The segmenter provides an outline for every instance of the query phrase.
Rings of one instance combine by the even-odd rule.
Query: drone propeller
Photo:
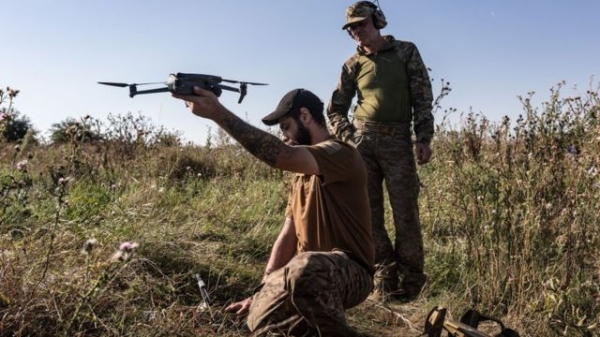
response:
[[[248,85],[246,84],[255,85],[268,85],[267,83],[263,83],[251,82],[239,82],[243,85]]]
[[[132,84],[115,82],[97,82],[100,84],[112,86],[121,87],[131,87],[145,85],[161,84],[165,84],[165,82],[158,82],[140,83],[136,83]]]
[[[121,87],[126,87],[131,85],[126,83],[125,83],[107,82],[97,82],[100,84],[112,86]]]
[[[267,85],[269,84],[263,83],[249,82],[233,80],[223,79],[220,80],[224,82],[235,83],[239,83],[243,85],[245,84],[256,85]]]

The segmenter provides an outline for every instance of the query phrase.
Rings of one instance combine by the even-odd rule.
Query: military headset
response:
[[[372,16],[372,20],[374,25],[377,29],[382,29],[387,26],[387,22],[386,18],[384,14],[381,10],[379,6],[379,1],[377,0],[377,4],[370,1],[360,1],[353,5],[355,7],[364,6],[369,8],[371,12]]]

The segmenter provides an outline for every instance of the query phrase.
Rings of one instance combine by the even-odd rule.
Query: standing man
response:
[[[343,66],[341,76],[327,109],[327,114],[336,136],[340,139],[356,145],[367,167],[369,195],[372,215],[373,236],[376,248],[375,298],[385,300],[391,295],[402,301],[413,301],[420,293],[426,281],[424,270],[424,253],[418,206],[419,186],[411,137],[411,130],[416,134],[416,158],[419,165],[426,164],[432,156],[430,145],[434,131],[434,119],[432,113],[432,91],[428,72],[414,43],[396,40],[392,35],[382,36],[380,30],[387,25],[386,19],[379,7],[369,1],[360,1],[350,6],[346,11],[346,24],[342,27],[358,44],[356,53],[349,58]],[[383,184],[384,180],[392,208],[395,231],[395,240],[393,246],[385,227]],[[352,123],[348,118],[348,111],[355,94],[357,99]]]
[[[302,89],[293,90],[283,97],[275,111],[262,119],[267,126],[279,124],[283,136],[281,140],[271,134],[251,126],[222,106],[212,92],[195,88],[196,96],[172,95],[184,100],[194,114],[214,121],[252,154],[272,167],[295,172],[288,201],[285,223],[273,247],[259,291],[253,296],[230,305],[226,310],[242,314],[248,312],[247,324],[255,337],[277,332],[287,336],[353,336],[357,334],[346,324],[344,310],[363,302],[373,290],[374,253],[367,188],[367,173],[358,151],[350,145],[336,139],[329,134],[323,112],[323,103],[312,92]]]

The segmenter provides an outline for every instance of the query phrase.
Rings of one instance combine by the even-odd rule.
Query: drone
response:
[[[170,74],[166,82],[136,83],[132,84],[113,82],[97,82],[100,84],[121,87],[129,87],[129,96],[132,98],[137,95],[142,94],[147,94],[164,92],[168,92],[186,95],[194,95],[194,85],[207,90],[211,90],[218,98],[221,94],[222,90],[226,90],[241,93],[238,102],[240,104],[247,93],[247,85],[268,85],[265,83],[247,82],[224,79],[218,76],[201,74],[178,73],[176,74]],[[154,85],[156,84],[164,84],[166,87],[144,90],[138,90],[136,87],[146,85]],[[234,83],[240,83],[239,88],[221,84],[221,82]]]

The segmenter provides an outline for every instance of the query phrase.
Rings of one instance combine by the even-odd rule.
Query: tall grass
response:
[[[0,336],[247,336],[242,319],[222,312],[224,305],[250,295],[261,278],[266,260],[282,223],[287,199],[288,175],[258,162],[221,132],[211,132],[207,146],[184,145],[174,137],[167,137],[134,116],[112,116],[106,136],[91,142],[75,136],[62,145],[1,144],[0,165]],[[524,112],[519,120],[493,123],[480,114],[468,113],[457,128],[442,120],[437,129],[433,162],[421,168],[421,213],[427,253],[426,268],[430,278],[423,297],[416,302],[395,308],[403,314],[403,327],[376,308],[362,307],[349,311],[349,321],[376,336],[415,335],[422,330],[424,316],[434,304],[444,304],[457,314],[469,306],[499,317],[526,336],[599,336],[600,278],[598,211],[600,207],[600,134],[598,89],[593,89],[578,97],[562,97],[560,83],[540,107],[531,106],[531,93],[521,99]],[[211,301],[209,308],[199,307],[202,299],[194,276],[197,272],[207,284]],[[137,243],[139,247],[119,249],[122,242]]]
[[[600,103],[597,89],[582,96],[565,98],[560,97],[561,84],[551,90],[550,99],[538,108],[531,105],[531,94],[521,100],[524,112],[513,124],[506,117],[501,123],[493,124],[481,114],[468,113],[459,131],[440,125],[436,140],[437,159],[423,174],[426,187],[423,199],[424,223],[428,225],[428,268],[436,272],[431,291],[451,291],[467,304],[501,316],[519,317],[519,327],[536,335],[594,335],[598,334],[600,267],[598,249],[600,234],[598,223],[600,203],[600,180],[597,172],[600,162]]]

